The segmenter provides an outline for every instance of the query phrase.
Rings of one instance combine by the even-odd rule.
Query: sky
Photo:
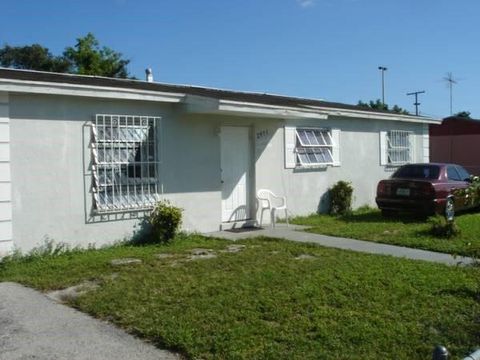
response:
[[[420,114],[439,118],[450,115],[450,92],[444,79],[450,71],[458,82],[453,87],[453,112],[470,111],[473,117],[480,118],[480,26],[480,0],[189,0],[14,0],[0,0],[0,45],[22,46],[37,43],[49,48],[56,55],[61,54],[66,46],[73,46],[78,38],[92,32],[102,44],[120,52],[131,61],[128,67],[131,74],[141,79],[145,77],[145,68],[152,67],[155,81],[312,98],[351,104],[381,98],[381,75],[378,66],[388,67],[385,73],[385,102],[391,106],[396,104],[414,113],[413,98],[405,95],[409,92],[425,90],[420,99]]]

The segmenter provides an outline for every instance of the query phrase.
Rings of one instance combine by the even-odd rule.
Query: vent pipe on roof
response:
[[[151,68],[147,68],[145,71],[146,75],[146,80],[147,82],[151,82],[155,81],[153,79],[153,75],[152,70]]]

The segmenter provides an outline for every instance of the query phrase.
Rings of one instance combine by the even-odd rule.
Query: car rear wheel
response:
[[[445,208],[445,218],[448,220],[446,221],[451,221],[454,219],[455,213],[455,209],[454,202],[453,198],[449,197],[451,198],[447,198]]]

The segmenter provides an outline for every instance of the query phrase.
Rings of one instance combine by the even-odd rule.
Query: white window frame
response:
[[[413,131],[397,130],[391,130],[386,133],[386,157],[388,165],[401,165],[406,164],[411,162],[413,157],[413,140],[412,142],[413,135]]]
[[[341,166],[340,151],[341,130],[337,128],[333,128],[301,126],[297,126],[286,124],[284,127],[284,153],[285,167],[286,169],[305,168],[324,168],[328,166],[338,167]],[[297,153],[299,148],[305,149],[312,148],[312,145],[317,148],[324,147],[328,147],[332,157],[333,162],[324,162],[306,163],[302,164]],[[299,138],[297,128],[298,130],[305,129],[328,131],[328,137],[331,141],[331,144],[318,144],[306,143]],[[306,146],[302,146],[303,143]]]
[[[158,129],[161,117],[149,116],[106,114],[96,114],[92,122],[91,145],[93,209],[95,213],[106,213],[137,210],[145,210],[153,208],[159,199],[158,173],[159,169],[158,136]]]
[[[334,143],[332,136],[331,129],[326,128],[304,127],[295,127],[296,143],[295,149],[297,166],[305,167],[333,165],[334,163],[333,151]],[[332,161],[327,161],[305,162],[300,154],[303,152],[311,152],[320,154],[324,157],[325,150]],[[299,132],[319,132],[322,144],[317,140],[317,136],[314,135],[316,144],[309,140],[309,138],[303,139]],[[319,156],[314,155],[318,161]],[[308,139],[308,143],[304,141]]]

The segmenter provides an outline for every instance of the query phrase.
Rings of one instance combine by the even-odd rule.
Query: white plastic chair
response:
[[[261,212],[260,217],[260,226],[262,226],[263,220],[263,214],[265,210],[270,210],[271,221],[272,227],[275,227],[275,222],[276,218],[275,215],[276,211],[280,210],[284,210],[286,219],[287,226],[289,226],[288,220],[287,205],[286,197],[276,196],[272,191],[265,189],[261,189],[257,191],[257,197],[259,204],[259,208]],[[277,205],[279,202],[280,199],[282,204]]]

